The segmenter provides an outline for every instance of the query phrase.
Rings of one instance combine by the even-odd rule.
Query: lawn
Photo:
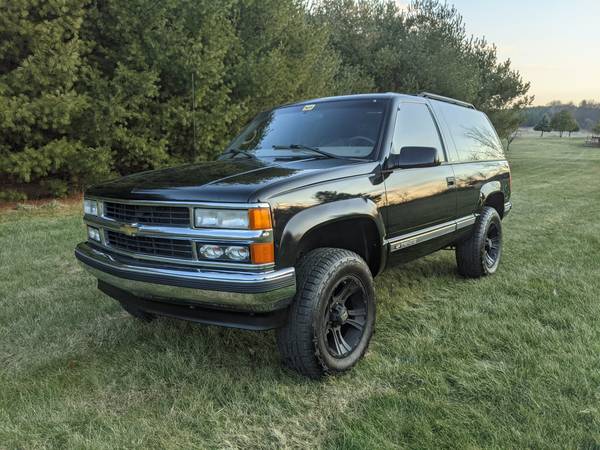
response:
[[[203,326],[163,319],[147,324],[134,320],[95,288],[94,280],[80,269],[72,255],[73,247],[84,236],[79,207],[54,205],[0,213],[0,447],[11,448],[215,448],[361,448],[520,447],[600,448],[600,150],[583,147],[581,139],[527,137],[514,141],[509,157],[513,170],[514,209],[505,222],[504,257],[497,275],[481,280],[464,280],[457,275],[453,252],[443,251],[402,267],[389,270],[377,279],[378,320],[372,344],[364,360],[349,374],[319,382],[304,379],[280,367],[273,332],[257,333]]]

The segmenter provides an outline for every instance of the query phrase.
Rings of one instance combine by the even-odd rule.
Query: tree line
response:
[[[566,109],[555,112],[551,117],[546,112],[533,129],[541,132],[541,136],[542,138],[545,132],[557,131],[562,139],[564,133],[568,132],[570,137],[572,132],[580,131],[580,127],[578,122],[571,111]],[[600,135],[600,121],[590,128],[590,131],[595,134]]]
[[[416,0],[405,10],[392,0],[194,0],[0,0],[0,189],[57,195],[117,175],[214,158],[249,119],[260,111],[282,103],[323,96],[352,93],[392,91],[414,93],[425,90],[465,100],[488,113],[501,135],[509,135],[520,124],[520,110],[530,104],[529,86],[507,61],[498,61],[495,47],[482,39],[468,35],[461,16],[455,8],[437,0]]]
[[[526,127],[533,127],[540,123],[545,115],[551,118],[561,111],[565,110],[570,112],[573,117],[580,127],[585,130],[593,130],[600,122],[600,103],[590,100],[582,100],[579,104],[569,103],[563,103],[558,101],[554,101],[545,106],[528,107],[523,110],[523,121],[522,125]]]
[[[548,114],[544,114],[538,123],[534,127],[534,131],[541,131],[541,136],[542,138],[545,132],[558,131],[561,138],[562,138],[564,132],[568,132],[570,137],[572,132],[576,132],[580,130],[579,125],[570,111],[566,110],[562,110],[555,113],[551,118]]]

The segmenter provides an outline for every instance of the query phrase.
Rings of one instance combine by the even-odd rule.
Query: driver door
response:
[[[406,245],[391,245],[392,252],[433,240],[445,234],[450,234],[451,226],[443,227],[456,220],[456,195],[453,168],[448,163],[440,133],[432,113],[426,103],[410,102],[402,102],[397,113],[391,152],[398,155],[403,147],[432,147],[437,149],[441,164],[433,167],[407,168],[397,168],[391,171],[385,180],[387,202],[386,213],[387,237],[389,241],[404,241]],[[423,236],[417,239],[412,239],[413,234],[418,236],[421,231],[427,231],[441,228],[431,236]]]

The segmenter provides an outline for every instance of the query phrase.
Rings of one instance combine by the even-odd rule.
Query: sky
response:
[[[513,67],[519,71],[525,80],[531,82],[530,94],[535,96],[534,105],[544,105],[553,100],[580,102],[584,99],[594,99],[600,102],[600,0],[448,0],[448,4],[454,4],[464,19],[468,33],[480,37],[485,36],[490,43],[496,44],[500,60],[511,59]]]

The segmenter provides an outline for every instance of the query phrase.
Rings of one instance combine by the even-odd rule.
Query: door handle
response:
[[[456,181],[454,176],[448,176],[450,177],[446,177],[447,185],[450,187],[452,187],[456,185]]]

